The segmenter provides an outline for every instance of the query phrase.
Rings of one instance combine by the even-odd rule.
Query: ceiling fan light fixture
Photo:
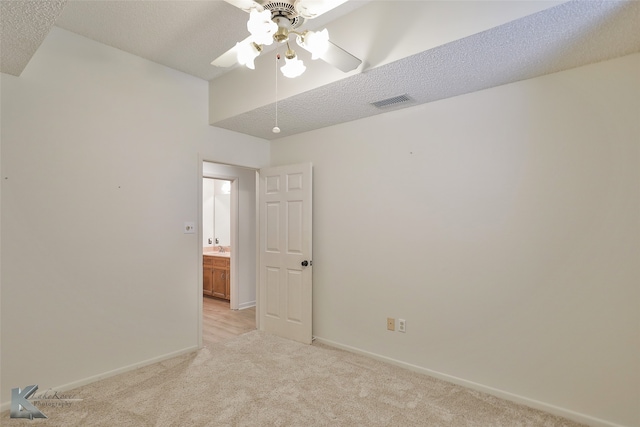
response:
[[[299,76],[305,72],[306,68],[303,62],[296,57],[295,51],[288,49],[285,55],[285,65],[280,68],[283,75],[289,78],[294,78]]]
[[[260,12],[254,8],[250,13],[250,18],[247,24],[247,29],[251,34],[254,42],[261,45],[271,45],[273,42],[273,35],[278,30],[278,26],[271,18],[271,12],[267,10]]]
[[[302,35],[297,37],[297,43],[302,47],[308,50],[312,55],[312,59],[315,60],[323,56],[327,51],[329,47],[329,36],[328,31],[326,28],[321,31],[305,31]]]
[[[289,38],[289,31],[287,28],[283,27],[279,27],[273,36],[273,37],[278,43],[282,43],[287,41]]]
[[[246,65],[250,69],[255,69],[254,59],[259,55],[262,50],[261,46],[252,41],[242,43],[240,41],[236,45],[237,53],[237,57],[238,63],[242,65]]]
[[[272,45],[274,41],[285,44],[290,51],[289,40],[291,35],[295,35],[298,45],[311,53],[313,59],[320,59],[346,73],[357,69],[362,61],[329,40],[328,30],[317,31],[299,30],[306,20],[315,18],[336,8],[349,0],[224,0],[251,15],[246,24],[250,36],[227,51],[214,60],[211,64],[218,67],[229,67],[239,63],[255,70],[254,60],[260,53],[264,45]],[[287,77],[292,78],[301,75],[306,69],[303,63],[295,57],[295,51],[291,54],[281,70]]]

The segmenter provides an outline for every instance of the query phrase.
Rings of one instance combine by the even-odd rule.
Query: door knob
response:
[[[305,260],[301,262],[301,265],[304,267],[311,265],[312,265],[312,262],[310,261]]]

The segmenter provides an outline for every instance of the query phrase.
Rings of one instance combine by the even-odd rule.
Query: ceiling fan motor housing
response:
[[[262,5],[265,9],[270,11],[272,15],[272,20],[277,23],[279,27],[287,27],[287,24],[283,25],[286,19],[289,23],[287,30],[298,28],[306,21],[296,12],[295,5],[295,0],[291,0],[289,1],[270,1]]]

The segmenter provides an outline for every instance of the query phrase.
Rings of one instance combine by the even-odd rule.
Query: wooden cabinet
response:
[[[205,295],[212,296],[213,274],[213,257],[207,256],[203,256],[203,294]]]
[[[230,299],[230,259],[226,257],[207,256],[203,256],[203,294],[228,300]]]

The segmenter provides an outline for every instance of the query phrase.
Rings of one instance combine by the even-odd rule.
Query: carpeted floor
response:
[[[355,354],[319,345],[308,346],[257,331],[253,331],[226,342],[211,345],[195,353],[181,356],[103,380],[63,393],[63,397],[83,400],[47,407],[33,402],[49,418],[29,420],[9,419],[9,411],[2,412],[1,425],[58,426],[298,426],[535,426],[579,426],[574,422]]]

